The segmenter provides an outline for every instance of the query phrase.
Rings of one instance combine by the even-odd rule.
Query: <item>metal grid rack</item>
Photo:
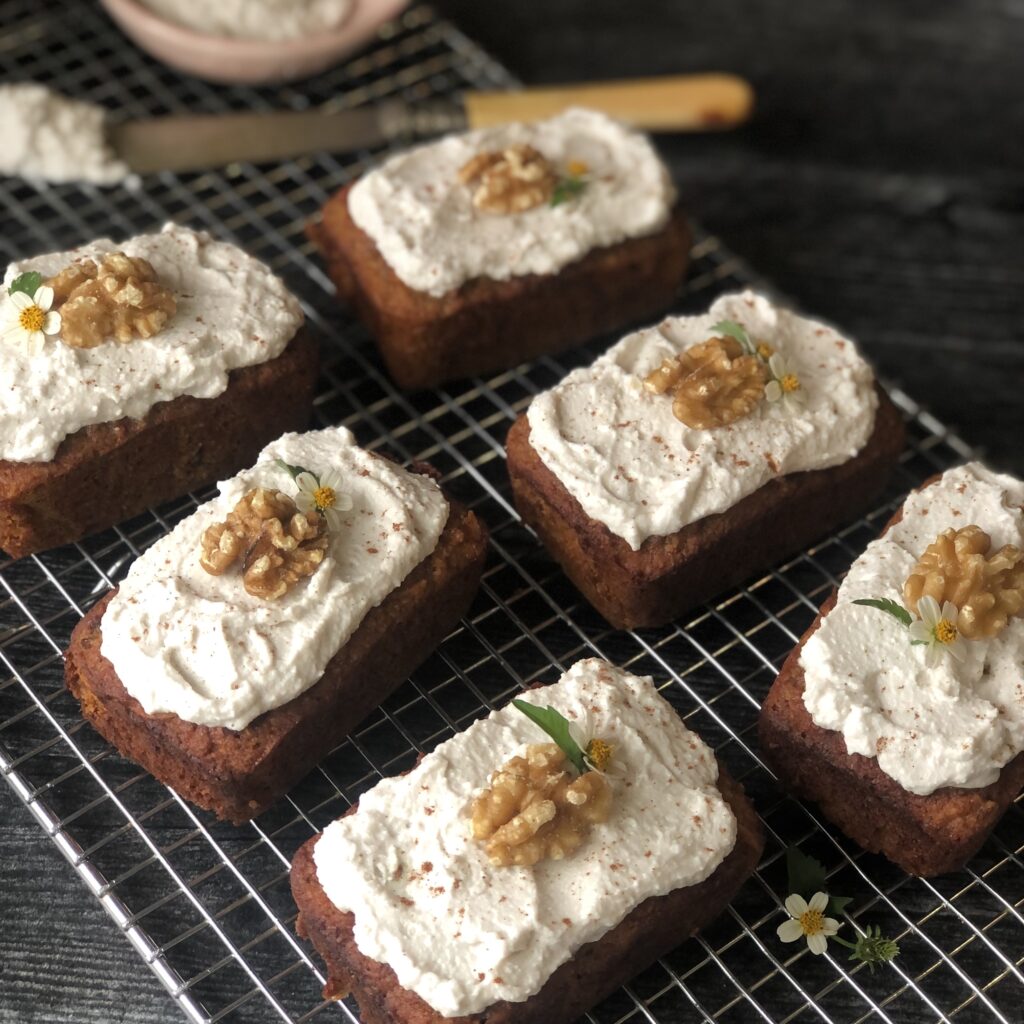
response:
[[[536,678],[550,681],[577,658],[596,654],[662,681],[664,694],[744,783],[764,818],[769,843],[759,871],[716,924],[660,961],[586,1017],[593,1024],[683,1021],[856,1021],[1019,1020],[1022,970],[1024,816],[1016,805],[966,871],[933,882],[910,878],[878,857],[866,855],[820,821],[815,811],[783,796],[759,759],[754,730],[759,705],[778,667],[832,586],[910,486],[970,454],[965,446],[900,390],[891,392],[907,418],[910,442],[883,508],[671,627],[628,634],[611,630],[591,611],[518,521],[509,499],[502,449],[506,429],[532,396],[599,351],[602,344],[440,391],[405,397],[391,387],[364,331],[337,312],[329,283],[303,236],[303,224],[334,189],[362,169],[371,153],[321,155],[263,170],[244,163],[201,175],[156,175],[140,190],[32,186],[0,179],[4,257],[75,245],[98,235],[126,236],[175,218],[240,244],[269,263],[299,293],[326,352],[315,416],[321,424],[345,423],[365,444],[436,464],[449,487],[487,520],[494,540],[482,588],[468,618],[426,663],[291,795],[245,828],[230,827],[191,807],[112,751],[82,720],[62,685],[61,653],[79,616],[120,577],[137,554],[209,495],[189,495],[79,544],[16,562],[0,561],[0,771],[191,1021],[358,1020],[354,1006],[323,1002],[319,962],[296,937],[287,874],[291,854],[381,776],[408,768],[417,750],[427,750]],[[512,86],[512,76],[426,6],[412,9],[359,58],[296,88],[214,88],[166,70],[126,44],[93,4],[0,0],[0,79],[37,79],[139,116],[186,109],[219,110],[330,102],[349,106],[396,93],[414,101],[461,88]],[[817,958],[775,939],[786,878],[782,851],[795,842],[827,864],[830,889],[854,896],[849,915],[899,937],[901,958],[880,970],[849,969],[842,951]],[[722,290],[761,282],[713,237],[699,236],[680,310],[700,310]]]

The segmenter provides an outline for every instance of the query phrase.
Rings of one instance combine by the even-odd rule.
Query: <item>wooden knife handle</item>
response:
[[[696,75],[685,75],[495,92],[469,92],[463,95],[469,126],[477,128],[514,121],[532,121],[552,116],[570,106],[583,106],[597,109],[643,130],[657,132],[722,130],[740,124],[749,117],[753,104],[753,89],[745,79],[729,74],[712,73]]]

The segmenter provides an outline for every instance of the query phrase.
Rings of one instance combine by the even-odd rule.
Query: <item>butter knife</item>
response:
[[[741,123],[749,117],[753,104],[753,89],[744,79],[728,74],[699,74],[499,92],[466,92],[456,99],[411,104],[397,98],[344,110],[328,104],[310,111],[252,112],[210,115],[177,115],[109,124],[107,137],[116,153],[136,174],[199,170],[240,161],[263,163],[319,152],[347,152],[374,148],[393,141],[410,141],[452,131],[548,117],[574,104],[598,109],[649,132],[723,130]]]

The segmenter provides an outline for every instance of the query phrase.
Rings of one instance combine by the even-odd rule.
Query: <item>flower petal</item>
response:
[[[941,662],[944,650],[943,645],[933,642],[926,648],[925,655],[926,665],[930,668],[937,668]]]
[[[826,952],[827,946],[827,938],[821,933],[807,936],[807,944],[812,954],[820,955]]]
[[[346,512],[351,510],[354,506],[354,502],[352,496],[343,491],[335,490],[335,498],[334,507],[337,512]]]
[[[940,607],[935,599],[929,595],[924,595],[918,599],[918,613],[925,624],[932,628],[936,625],[941,617],[941,611]]]
[[[10,293],[10,300],[19,312],[26,309],[33,304],[33,298],[26,293],[22,291]]]
[[[780,940],[784,942],[792,942],[797,940],[802,937],[803,931],[799,921],[791,919],[778,926],[777,930],[777,934]]]
[[[934,639],[932,629],[926,624],[922,620],[918,619],[913,621],[908,628],[911,639],[927,644],[932,643]]]
[[[52,287],[45,285],[41,285],[36,291],[32,299],[33,303],[43,311],[47,311],[51,308],[54,297],[54,291]]]
[[[314,506],[312,495],[305,491],[300,490],[295,496],[294,499],[296,506],[302,513],[307,515],[313,510]]]
[[[48,312],[45,318],[42,329],[44,334],[51,335],[58,333],[61,327],[61,318],[59,313],[53,312]]]
[[[840,922],[835,919],[826,917],[823,921],[823,934],[826,936],[831,936],[836,934],[840,926]]]
[[[945,601],[942,606],[941,613],[942,618],[946,619],[953,624],[957,624],[959,613],[957,608],[951,601]]]
[[[824,892],[818,891],[812,897],[808,904],[809,910],[815,910],[820,912],[825,910],[828,904],[828,896]]]
[[[307,470],[303,470],[296,475],[295,482],[301,491],[306,491],[313,492],[318,486],[317,478]]]
[[[963,662],[967,656],[967,648],[965,643],[959,637],[945,645],[946,652],[958,662]]]
[[[776,380],[771,380],[765,387],[764,394],[767,401],[772,402],[776,402],[781,398],[783,394],[780,383]]]
[[[329,487],[334,490],[340,489],[341,485],[341,481],[340,474],[333,470],[329,470],[319,475],[319,480],[320,486]]]
[[[776,352],[769,359],[769,367],[774,377],[779,378],[785,376],[788,371],[788,367],[785,360],[780,353]]]
[[[803,897],[795,893],[787,897],[784,905],[786,910],[792,917],[797,918],[807,912],[808,906]]]
[[[323,513],[327,521],[328,529],[332,532],[338,532],[344,528],[344,519],[336,508],[325,509]]]

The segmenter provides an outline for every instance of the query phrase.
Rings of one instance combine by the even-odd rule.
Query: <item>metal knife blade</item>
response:
[[[116,154],[136,173],[147,174],[163,171],[195,171],[239,161],[270,162],[320,151],[343,152],[375,147],[387,142],[462,129],[466,123],[461,104],[451,100],[412,106],[400,100],[388,100],[380,103],[346,110],[319,109],[310,111],[260,112],[208,115],[178,115],[110,124],[107,137]]]

